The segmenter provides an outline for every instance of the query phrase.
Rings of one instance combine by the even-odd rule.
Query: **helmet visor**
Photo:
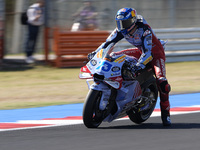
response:
[[[117,20],[116,22],[117,28],[119,31],[129,28],[134,22],[135,24],[135,18],[130,18],[132,19],[122,20]]]

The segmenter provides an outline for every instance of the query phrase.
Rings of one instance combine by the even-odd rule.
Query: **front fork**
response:
[[[90,85],[89,82],[92,81],[91,79],[86,81],[88,85],[89,89],[98,90],[96,91],[101,91],[102,93],[101,99],[99,105],[99,110],[103,111],[105,112],[104,116],[106,116],[111,113],[112,109],[113,109],[115,104],[116,104],[115,99],[116,101],[117,91],[117,90],[108,85],[103,82],[99,81],[98,82],[94,82],[94,83]]]
[[[85,82],[87,82],[88,88],[94,90],[103,92],[102,93],[101,99],[99,105],[99,109],[103,111],[104,110],[105,110],[107,105],[108,105],[111,94],[111,88],[107,85],[102,82],[94,82],[94,83],[90,85],[90,84],[89,82],[94,80],[90,79],[89,79]]]

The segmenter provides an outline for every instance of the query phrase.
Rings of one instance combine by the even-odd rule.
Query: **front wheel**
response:
[[[91,90],[93,89],[91,89],[88,94],[84,103],[83,112],[83,121],[85,126],[89,128],[96,128],[102,123],[103,117],[102,118],[103,113],[100,109],[99,111],[99,104],[101,99],[102,93],[101,91]]]

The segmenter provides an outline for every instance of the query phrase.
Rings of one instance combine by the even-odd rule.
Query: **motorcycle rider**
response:
[[[160,96],[161,118],[164,126],[171,126],[170,113],[170,105],[169,98],[170,86],[166,78],[165,61],[165,56],[164,49],[159,39],[158,39],[153,31],[146,21],[141,15],[137,15],[136,9],[130,8],[121,8],[117,13],[115,18],[116,24],[116,28],[110,35],[107,39],[105,43],[104,43],[95,51],[89,54],[88,55],[88,60],[92,59],[95,54],[101,49],[107,48],[108,46],[113,47],[119,41],[124,38],[130,43],[137,48],[134,48],[123,50],[114,54],[122,54],[122,53],[127,55],[132,56],[139,58],[136,65],[131,65],[129,68],[134,75],[142,69],[144,69],[149,62],[154,71],[156,76],[157,85],[159,92]]]

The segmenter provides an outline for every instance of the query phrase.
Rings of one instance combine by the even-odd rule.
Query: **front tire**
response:
[[[84,125],[88,128],[96,128],[101,124],[103,119],[102,116],[103,112],[100,110],[99,109],[99,104],[101,99],[102,93],[101,91],[93,90],[91,89],[88,94],[84,103],[83,112],[83,119]]]

